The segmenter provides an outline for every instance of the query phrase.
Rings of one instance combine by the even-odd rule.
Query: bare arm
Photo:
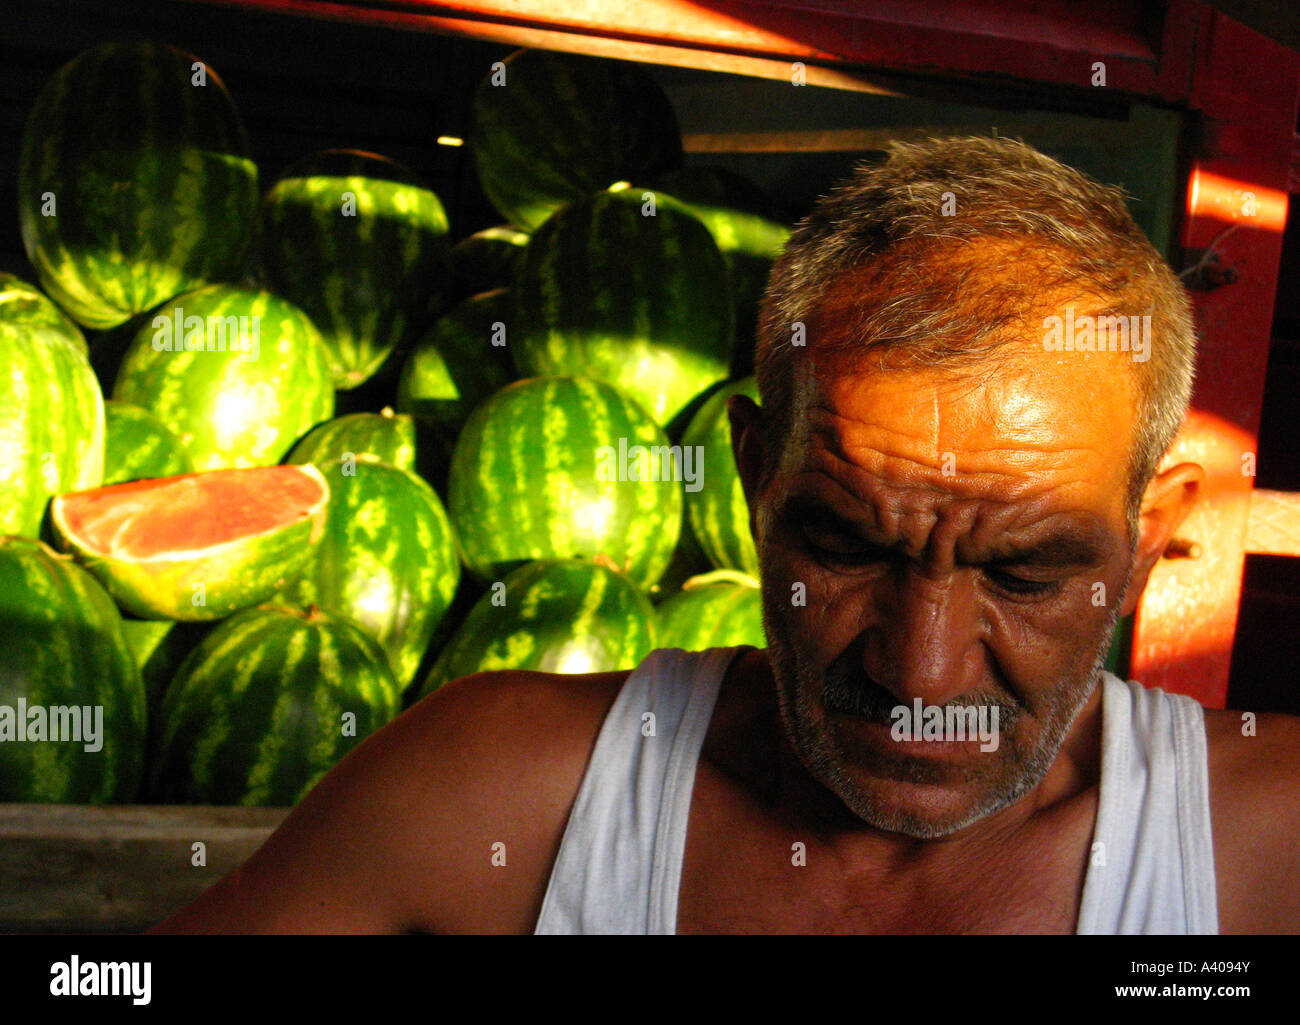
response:
[[[569,811],[599,727],[623,673],[578,678],[505,672],[481,674],[451,683],[413,707],[350,753],[309,793],[247,862],[151,931],[221,933],[525,932],[532,929]]]
[[[1300,717],[1280,714],[1260,714],[1255,718],[1255,736],[1242,735],[1242,712],[1207,712],[1207,737],[1210,741],[1211,805],[1221,933],[1300,933]]]

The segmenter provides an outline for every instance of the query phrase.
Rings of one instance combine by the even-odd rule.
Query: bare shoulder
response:
[[[1220,924],[1222,932],[1300,932],[1300,822],[1300,717],[1274,713],[1247,713],[1229,710],[1205,710],[1211,809],[1219,895]]]
[[[455,681],[417,703],[350,753],[301,801],[264,845],[241,867],[161,925],[156,931],[253,932],[527,932],[533,928],[567,819],[602,723],[628,672],[572,676],[510,671],[478,674]]]

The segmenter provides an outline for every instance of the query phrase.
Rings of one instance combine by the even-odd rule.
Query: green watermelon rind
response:
[[[683,446],[697,447],[701,454],[702,488],[686,494],[687,517],[693,534],[710,562],[719,569],[735,569],[756,577],[759,573],[758,556],[749,524],[749,510],[733,454],[730,423],[726,411],[727,402],[733,395],[742,394],[757,402],[759,397],[755,378],[749,377],[725,385],[707,400],[692,419],[682,437]]]
[[[533,234],[514,279],[510,347],[519,372],[527,376],[578,375],[604,380],[640,402],[659,424],[668,425],[694,398],[729,376],[734,347],[735,312],[726,262],[706,226],[666,193],[654,193],[654,216],[644,214],[647,190],[634,187],[585,197],[561,209]]]
[[[17,713],[19,698],[31,705],[102,707],[101,750],[89,752],[77,741],[18,742],[15,735],[0,744],[0,803],[17,802],[72,804],[128,802],[136,799],[143,773],[147,711],[144,685],[126,638],[118,609],[93,577],[71,561],[33,538],[0,538],[0,647],[3,651],[3,669],[0,673],[0,704]]]
[[[638,64],[528,48],[512,54],[482,80],[474,95],[469,142],[483,191],[494,207],[513,227],[532,232],[563,205],[622,180],[646,177],[682,164],[681,138],[674,109],[659,84]]]
[[[396,686],[382,649],[357,625],[320,611],[304,614],[280,608],[257,608],[240,611],[217,625],[183,661],[163,698],[158,753],[149,771],[150,800],[167,803],[289,807],[297,803],[345,754],[397,715]],[[355,718],[349,735],[349,713]]]
[[[416,442],[414,421],[411,416],[386,408],[379,413],[360,412],[335,418],[313,428],[296,443],[284,461],[288,464],[329,464],[350,456],[357,460],[379,461],[414,473],[416,462]]]
[[[326,349],[315,326],[301,309],[268,291],[232,285],[213,285],[178,297],[158,309],[131,341],[118,370],[112,397],[147,409],[179,437],[198,471],[279,464],[305,432],[334,416],[335,397]],[[171,351],[154,347],[171,342],[161,322],[174,323],[178,308],[184,317],[245,317],[257,318],[258,348],[255,358],[247,351],[213,350]],[[252,345],[241,332],[240,346]]]
[[[69,341],[59,329],[40,324],[17,324],[0,320],[0,358],[7,371],[0,385],[0,534],[38,538],[48,502],[57,493],[99,487],[104,471],[105,419],[103,396],[85,351]]]
[[[88,353],[88,346],[80,327],[35,286],[12,274],[0,273],[0,320],[21,324],[41,324],[54,329],[82,351]]]
[[[263,198],[261,209],[260,268],[268,287],[303,309],[320,331],[329,355],[335,388],[348,391],[370,379],[405,336],[409,328],[447,288],[449,263],[448,218],[438,195],[404,166],[376,154],[345,150],[332,150],[314,154],[286,170]],[[354,196],[355,203],[345,213],[343,196]]]
[[[413,472],[384,463],[359,462],[349,468],[344,462],[315,464],[333,482],[322,537],[310,561],[276,594],[275,603],[301,609],[315,607],[345,617],[367,631],[384,649],[398,686],[404,690],[413,680],[433,634],[452,603],[462,573],[454,532],[444,507],[434,490]]]
[[[483,582],[495,581],[525,561],[561,558],[606,558],[645,591],[655,584],[669,564],[683,524],[681,481],[599,480],[602,447],[616,450],[622,438],[628,446],[665,447],[669,440],[640,405],[607,384],[588,378],[532,378],[510,384],[476,409],[460,433],[452,456],[447,491],[447,509],[467,568]],[[591,517],[574,507],[581,500]]]
[[[530,237],[528,233],[507,225],[497,225],[474,233],[459,241],[452,247],[450,256],[454,283],[459,295],[468,296],[509,286],[513,280],[515,269]]]
[[[762,617],[762,600],[757,581],[750,577],[746,583],[715,579],[711,582],[703,582],[701,577],[684,583],[682,590],[656,606],[656,640],[660,647],[697,651],[718,647],[750,645],[760,649],[767,646]]]
[[[438,657],[420,689],[421,698],[453,680],[479,672],[508,669],[554,672],[598,672],[632,668],[655,647],[654,610],[647,598],[625,576],[596,563],[578,559],[539,560],[518,568],[475,604]],[[505,604],[494,604],[494,592],[501,594]]]
[[[106,43],[85,51],[63,66],[44,86],[25,124],[19,160],[19,215],[24,246],[43,290],[82,326],[106,330],[185,291],[241,276],[250,253],[256,220],[257,172],[244,126],[223,82],[213,69],[203,64],[206,83],[192,85],[198,58],[161,42],[135,40]],[[47,198],[57,205],[47,217]]]
[[[455,430],[461,427],[476,407],[512,381],[513,375],[506,357],[499,354],[498,348],[508,348],[507,328],[512,312],[508,290],[498,289],[472,296],[456,304],[417,339],[405,361],[398,381],[396,403],[398,410],[424,422]],[[501,324],[507,345],[499,347],[492,345],[495,324]]]
[[[110,399],[105,402],[106,428],[104,486],[144,479],[163,478],[196,472],[193,463],[178,436],[149,411],[128,403]]]

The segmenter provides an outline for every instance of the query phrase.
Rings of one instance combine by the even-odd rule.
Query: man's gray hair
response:
[[[828,289],[853,270],[864,287],[847,325],[836,325],[837,349],[860,364],[866,353],[874,353],[879,364],[946,371],[995,369],[1009,342],[1041,334],[1043,313],[1072,297],[1087,302],[1093,316],[1150,316],[1150,359],[1131,362],[1137,400],[1126,509],[1132,545],[1142,496],[1187,413],[1194,381],[1196,341],[1191,304],[1183,285],[1130,216],[1123,190],[1102,184],[1016,140],[992,137],[959,137],[892,143],[884,163],[863,162],[799,223],[773,269],[761,309],[755,356],[756,377],[772,441],[779,444],[788,429],[793,397],[793,362],[809,351],[793,342],[803,324],[809,346],[817,346],[816,316]],[[995,262],[968,243],[990,239],[1008,240]]]

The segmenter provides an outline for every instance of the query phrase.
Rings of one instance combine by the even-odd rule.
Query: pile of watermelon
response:
[[[748,362],[756,306],[768,268],[789,235],[757,187],[724,169],[686,167],[672,104],[639,66],[526,50],[490,68],[476,94],[470,140],[482,190],[507,223],[455,237],[441,200],[415,172],[379,154],[339,149],[308,156],[270,183],[261,182],[242,121],[220,75],[200,59],[162,43],[124,41],[85,51],[47,82],[27,122],[20,159],[19,214],[31,279],[0,277],[0,638],[0,801],[292,805],[352,748],[418,698],[473,672],[509,668],[584,674],[632,667],[654,648],[764,643],[756,556],[731,448],[725,401],[735,393],[757,398]]]

